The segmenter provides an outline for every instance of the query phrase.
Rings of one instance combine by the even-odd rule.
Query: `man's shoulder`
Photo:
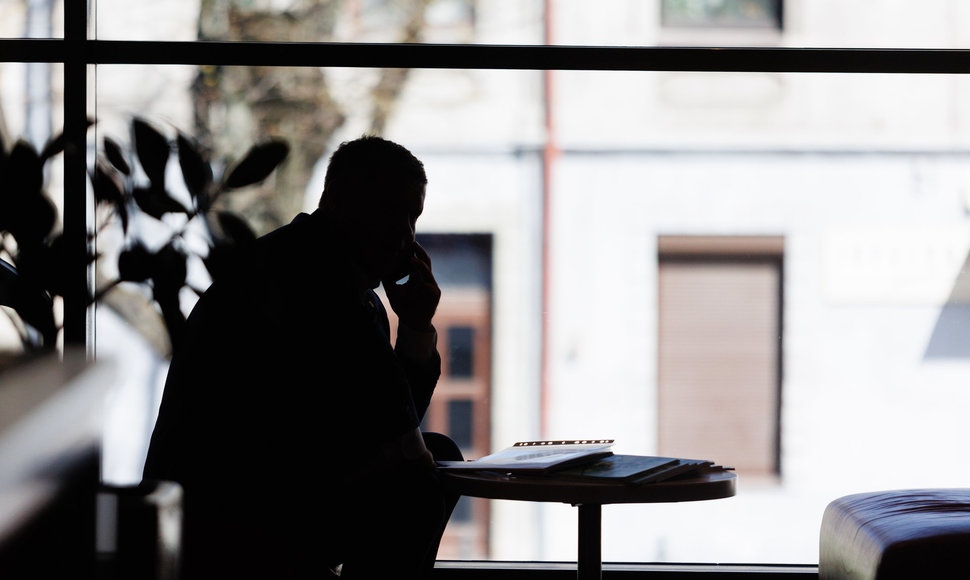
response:
[[[324,234],[323,230],[324,226],[319,220],[310,214],[301,212],[289,222],[257,238],[255,243],[257,251],[267,253],[282,246],[309,244],[313,238],[320,237]]]
[[[326,242],[326,233],[314,229],[325,226],[308,214],[300,214],[291,222],[257,239],[251,253],[224,276],[214,281],[202,296],[196,306],[201,312],[196,317],[210,319],[236,315],[280,317],[291,319],[295,312],[306,310],[321,314],[327,311],[338,311],[360,301],[360,291],[347,284],[351,277],[347,262]]]

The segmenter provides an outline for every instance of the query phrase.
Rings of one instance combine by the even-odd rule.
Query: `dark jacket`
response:
[[[293,222],[257,240],[253,254],[243,266],[217,282],[202,296],[189,317],[183,345],[173,356],[144,472],[146,478],[178,481],[185,489],[186,556],[190,562],[205,549],[207,558],[225,548],[227,554],[246,554],[245,550],[276,550],[278,558],[301,560],[300,552],[311,551],[319,558],[322,539],[319,525],[338,513],[345,483],[360,465],[380,456],[383,444],[418,426],[426,410],[441,368],[437,352],[426,365],[409,365],[396,356],[390,342],[387,315],[375,292],[352,287],[353,269],[317,215],[300,214]],[[221,576],[228,570],[215,565]]]

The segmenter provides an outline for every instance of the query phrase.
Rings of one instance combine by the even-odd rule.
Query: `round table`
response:
[[[498,472],[478,471],[442,471],[442,480],[448,490],[462,495],[494,499],[567,503],[578,507],[578,541],[577,576],[580,580],[601,579],[601,507],[605,504],[628,503],[655,503],[709,500],[735,496],[737,475],[731,471],[718,471],[684,476],[660,482],[636,484],[611,481],[605,482],[578,481],[558,478],[554,474],[542,475],[510,475]]]

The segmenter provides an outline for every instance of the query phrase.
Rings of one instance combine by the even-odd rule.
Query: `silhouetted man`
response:
[[[373,136],[343,143],[331,157],[319,208],[260,238],[245,266],[213,284],[200,299],[189,318],[184,346],[174,353],[144,473],[146,479],[175,480],[184,486],[184,570],[186,578],[323,577],[339,563],[345,578],[420,578],[432,569],[441,534],[457,499],[442,492],[432,459],[461,459],[458,450],[446,437],[424,438],[418,429],[441,370],[432,320],[440,295],[427,253],[415,242],[415,224],[423,209],[427,179],[421,162],[402,146]],[[387,315],[373,289],[382,283],[389,302],[399,319],[397,337],[392,348]]]

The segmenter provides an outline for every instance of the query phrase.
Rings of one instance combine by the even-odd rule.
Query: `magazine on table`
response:
[[[730,469],[716,466],[712,461],[680,458],[615,454],[601,458],[593,462],[556,471],[556,477],[595,482],[619,482],[631,484],[638,484],[658,482],[689,474],[695,475],[712,471]]]
[[[613,439],[579,439],[567,440],[522,441],[495,453],[470,461],[438,461],[439,468],[448,471],[499,471],[511,473],[519,472],[528,473],[541,473],[592,462],[598,459],[612,455]]]

